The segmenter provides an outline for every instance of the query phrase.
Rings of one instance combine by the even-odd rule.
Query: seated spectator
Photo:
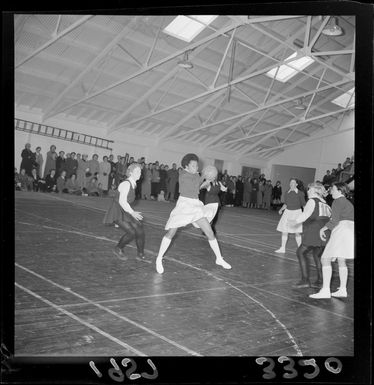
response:
[[[60,175],[57,179],[56,184],[56,189],[58,193],[68,193],[68,191],[66,187],[66,171],[64,170],[62,170]]]
[[[95,177],[93,177],[88,183],[86,187],[86,194],[89,196],[99,196],[99,191],[97,182],[97,178]]]
[[[40,177],[36,168],[33,168],[31,172],[32,174],[32,176],[30,178],[32,184],[32,188],[34,192],[43,191],[45,190],[45,181],[42,179]]]
[[[352,162],[350,158],[348,156],[343,164],[343,169],[345,170],[349,168]]]
[[[56,175],[56,171],[55,169],[51,169],[49,174],[46,175],[45,180],[45,191],[48,192],[55,192],[56,190],[56,186],[57,180]]]
[[[104,193],[103,185],[102,183],[98,183],[98,193],[100,197],[103,197]],[[105,192],[107,195],[107,190]]]
[[[337,179],[339,179],[340,175],[340,174],[343,170],[342,165],[341,167],[341,163],[338,163],[338,168],[337,166],[336,173]]]
[[[322,182],[324,186],[329,186],[327,187],[331,186],[332,180],[333,179],[331,175],[330,170],[327,170],[325,176],[323,178]]]
[[[19,180],[19,173],[17,172],[17,168],[14,168],[14,178],[15,190],[20,191],[21,191],[21,184]]]
[[[81,189],[75,173],[73,173],[69,179],[67,181],[65,186],[69,194],[80,195],[82,195],[82,191]]]
[[[31,191],[32,189],[32,181],[28,175],[26,174],[26,170],[23,168],[22,168],[18,177],[19,185],[21,191]]]

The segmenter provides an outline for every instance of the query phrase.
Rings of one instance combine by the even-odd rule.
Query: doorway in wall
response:
[[[214,165],[217,169],[219,174],[223,172],[223,166],[224,162],[223,160],[215,159],[214,161]]]

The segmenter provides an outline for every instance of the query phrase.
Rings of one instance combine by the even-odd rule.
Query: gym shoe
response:
[[[274,251],[277,253],[285,253],[285,249],[281,248],[278,249]]]
[[[216,259],[216,264],[221,266],[225,269],[230,269],[232,268],[230,264],[229,264],[225,261],[223,260],[225,259]]]
[[[163,263],[162,265],[162,260],[160,260],[156,259],[156,271],[160,274],[161,274],[164,272]]]
[[[331,298],[331,294],[330,291],[325,290],[321,290],[317,293],[309,295],[310,298],[319,299],[326,299]]]
[[[347,291],[343,289],[341,289],[339,288],[338,290],[332,293],[331,292],[331,296],[340,298],[344,298],[347,297]]]

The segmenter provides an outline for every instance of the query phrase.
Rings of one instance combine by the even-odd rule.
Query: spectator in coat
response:
[[[168,193],[167,196],[167,200],[174,202],[175,196],[176,186],[178,182],[179,174],[177,168],[176,163],[173,163],[171,169],[167,171],[168,175],[168,184],[167,189]]]
[[[100,171],[98,177],[98,183],[101,183],[104,194],[107,194],[109,188],[108,183],[109,185],[109,176],[111,168],[111,164],[109,163],[107,155],[103,157],[103,162],[100,163]]]
[[[282,191],[281,182],[279,181],[277,181],[275,187],[274,185],[272,195],[273,203],[274,205],[278,205],[282,203],[281,201],[282,197]]]
[[[242,205],[244,189],[244,185],[242,180],[242,176],[238,176],[236,183],[236,191],[234,204],[237,208],[238,207]]]
[[[265,186],[264,184],[263,201],[263,208],[270,210],[271,206],[272,196],[273,187],[271,181],[272,180],[267,180]]]
[[[244,178],[243,191],[243,207],[247,208],[248,206],[249,208],[250,201],[250,197],[252,186],[250,182],[250,178],[251,179],[249,176]]]
[[[70,156],[71,157],[67,157],[65,163],[66,174],[66,178],[69,180],[72,175],[77,173],[78,165],[78,161],[76,158],[76,153],[71,151]]]
[[[26,174],[27,175],[31,177],[32,176],[31,172],[32,168],[36,167],[36,164],[35,155],[31,150],[31,145],[30,143],[26,143],[24,148],[21,154],[22,161],[21,162],[20,169],[24,169]]]
[[[90,178],[95,177],[93,176],[97,177],[100,172],[100,165],[98,161],[98,156],[97,154],[93,154],[92,159],[88,161],[88,166],[89,170],[88,173],[92,175],[87,176]]]
[[[35,159],[37,166],[36,165],[37,173],[37,174],[39,178],[42,178],[43,174],[42,172],[43,168],[43,161],[44,163],[43,157],[41,153],[41,148],[39,145],[37,148],[36,146]]]
[[[50,147],[50,151],[47,152],[46,158],[46,162],[44,170],[44,179],[49,174],[52,169],[56,170],[56,161],[57,155],[56,150],[56,146],[52,145]]]
[[[251,188],[250,203],[250,207],[256,208],[258,207],[257,194],[258,196],[259,186],[258,179],[256,178],[252,178],[251,180],[252,190]]]
[[[141,191],[141,195],[142,199],[150,199],[151,197],[151,184],[152,172],[151,167],[152,169],[152,164],[150,163],[142,170],[143,176]]]
[[[58,156],[56,159],[56,171],[58,176],[62,174],[61,173],[64,169],[65,171],[65,161],[66,161],[65,157],[65,153],[64,151],[60,151]]]

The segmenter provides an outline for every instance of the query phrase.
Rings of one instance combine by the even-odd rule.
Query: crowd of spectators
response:
[[[126,153],[124,156],[118,155],[114,160],[114,155],[103,156],[101,163],[97,154],[93,154],[89,161],[87,155],[73,152],[67,153],[63,151],[56,152],[56,146],[52,145],[46,155],[45,166],[40,146],[36,148],[35,152],[31,152],[31,146],[28,142],[21,154],[22,159],[19,174],[15,168],[15,189],[25,191],[37,191],[49,193],[53,192],[87,196],[113,196],[117,187],[126,177],[126,172],[129,165],[135,162],[135,158]],[[271,180],[266,178],[264,174],[245,177],[228,175],[227,170],[218,174],[218,179],[228,190],[220,192],[221,205],[229,207],[259,208],[268,210],[272,208],[277,209],[282,203],[282,189],[281,182],[277,181],[274,186]],[[167,202],[175,202],[179,194],[179,185],[178,180],[180,168],[174,162],[171,167],[157,161],[147,163],[144,156],[136,160],[141,166],[142,173],[136,188],[136,199],[146,199]],[[335,169],[326,173],[322,182],[327,186],[338,180],[344,172],[351,173],[353,166],[353,157],[347,159]],[[306,193],[302,181],[298,181],[298,188]],[[201,190],[200,199],[204,201],[205,190]]]
[[[344,182],[348,179],[354,175],[354,157],[352,156],[351,158],[347,157],[343,164],[339,163],[338,162],[337,168],[333,168],[331,171],[327,169],[326,173],[323,178],[322,183],[323,183],[325,187],[329,187],[335,182]]]

